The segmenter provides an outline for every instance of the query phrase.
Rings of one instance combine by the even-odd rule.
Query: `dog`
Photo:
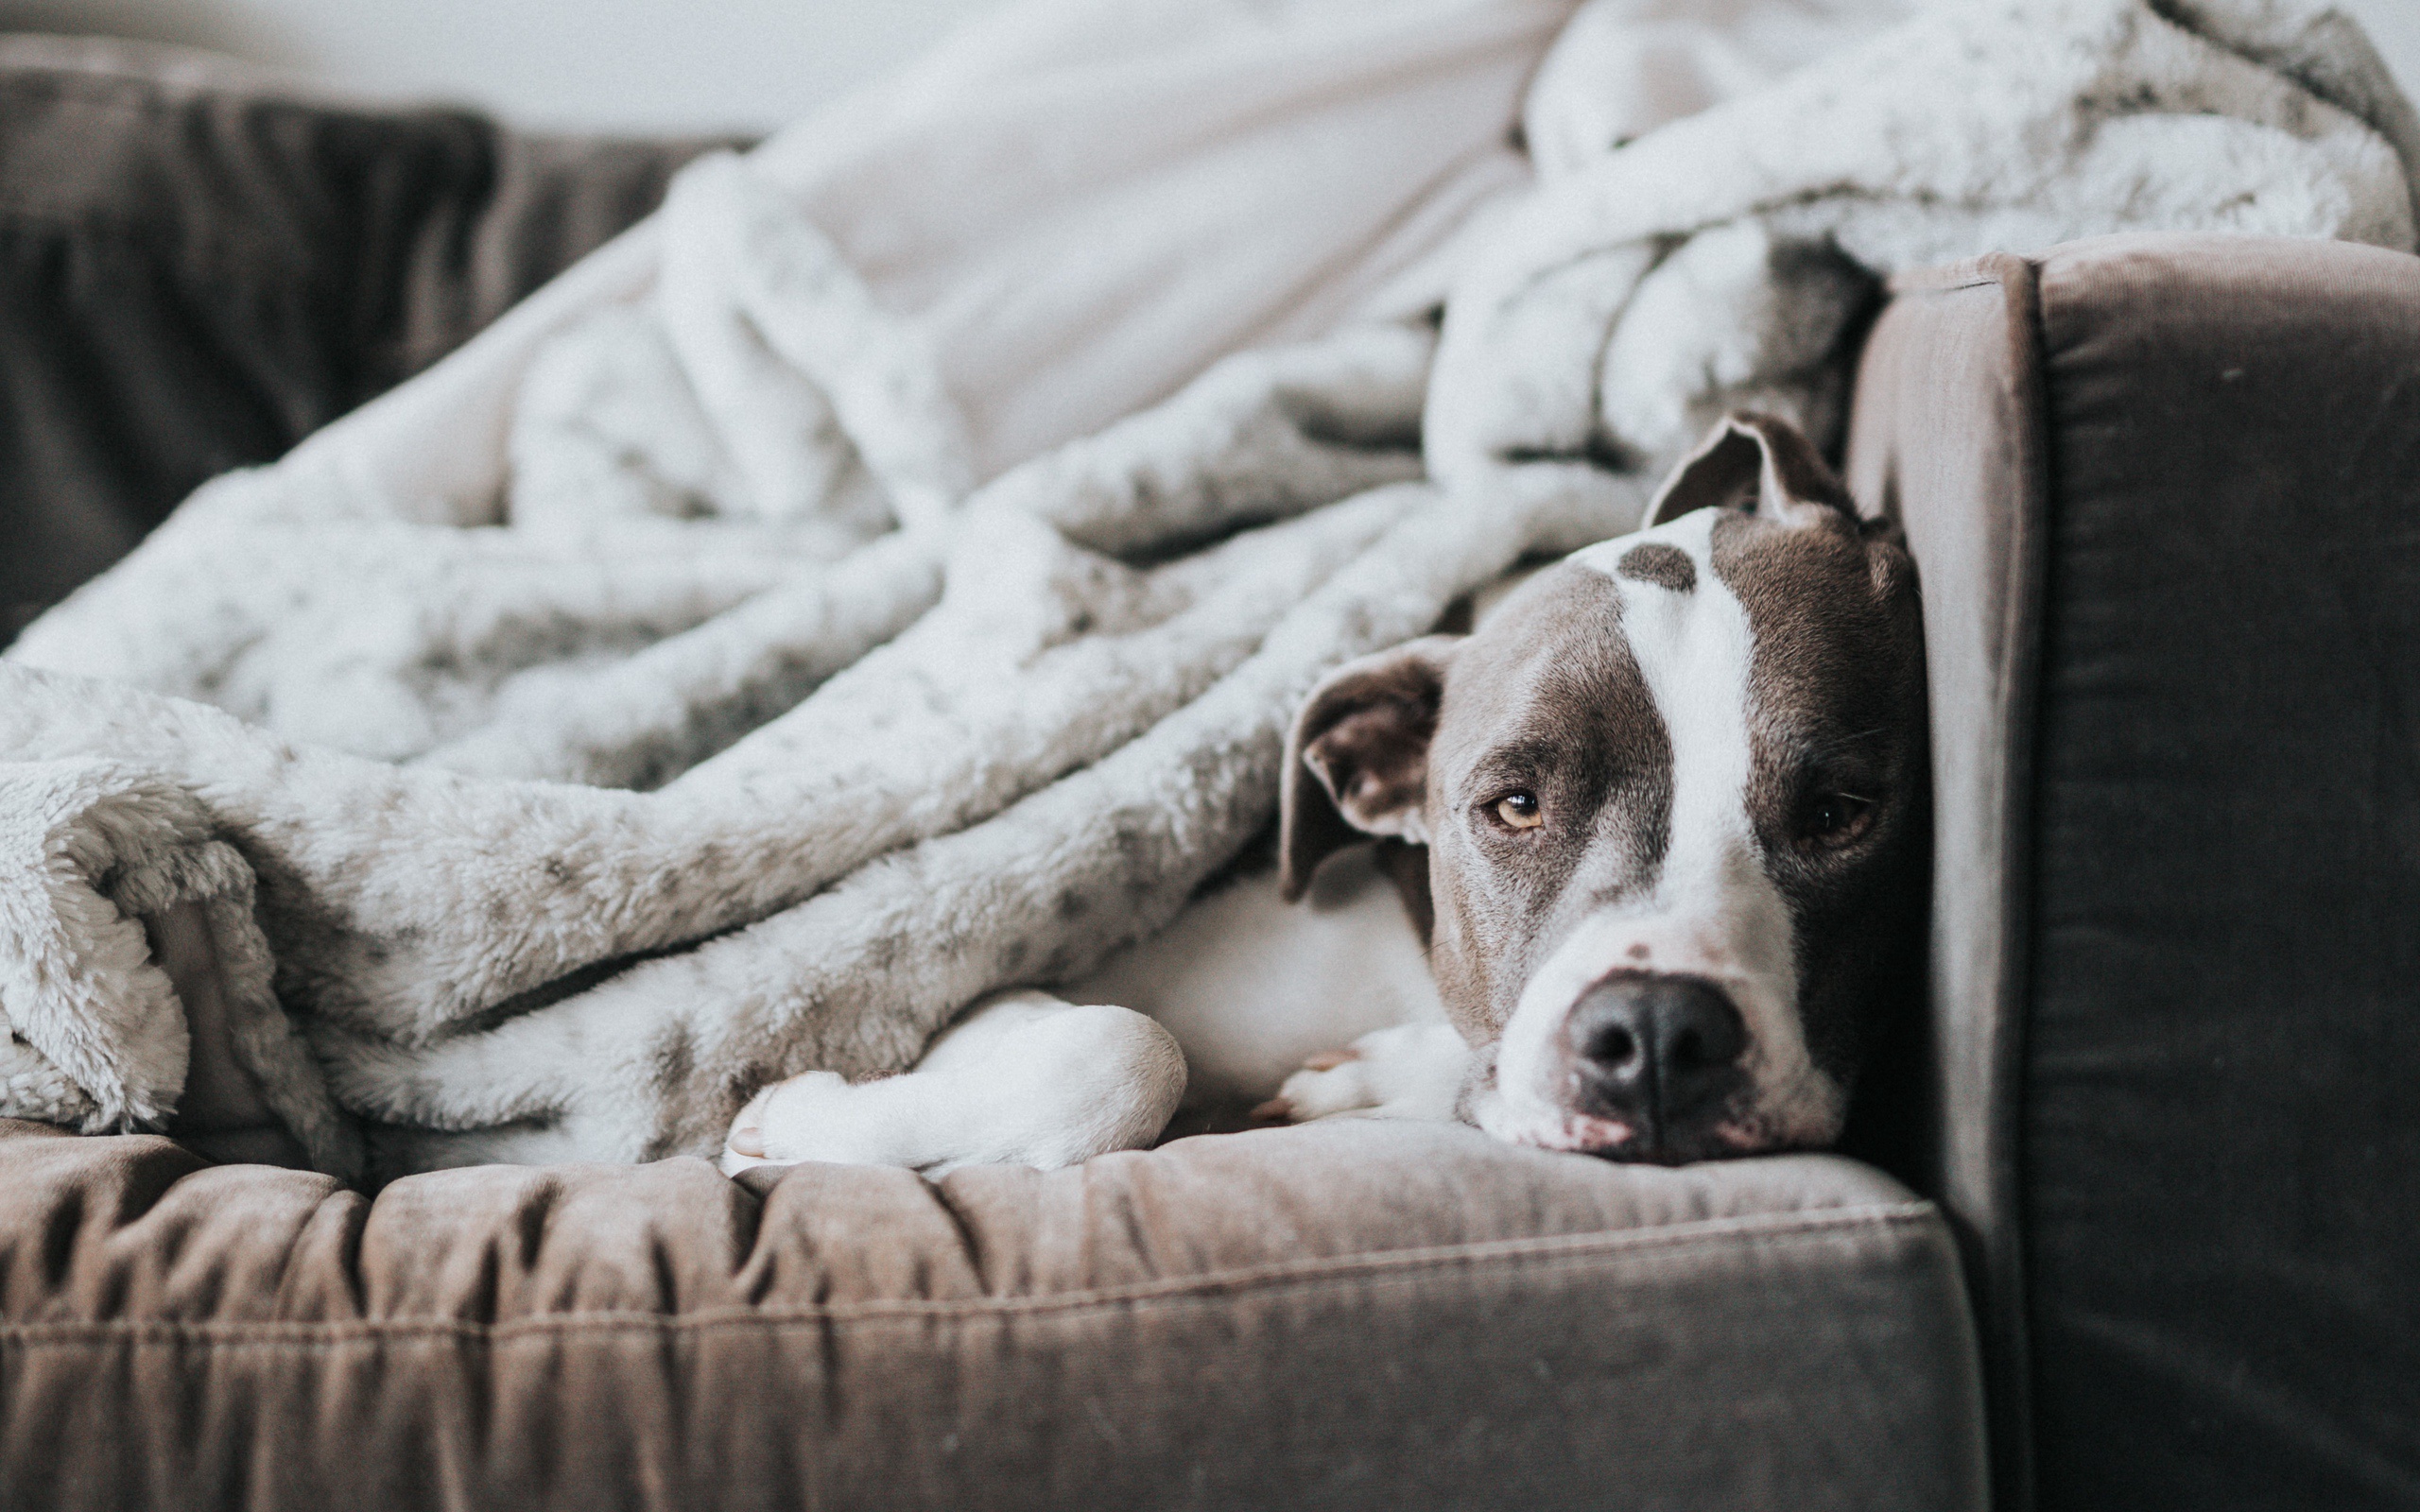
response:
[[[1589,546],[1522,581],[1461,635],[1436,634],[1340,667],[1310,694],[1288,735],[1273,871],[1206,892],[1170,927],[1056,994],[1011,991],[977,1005],[909,1073],[859,1085],[814,1073],[765,1089],[734,1121],[723,1167],[826,1159],[944,1170],[996,1160],[1050,1167],[1151,1142],[1184,1098],[1266,1097],[1264,1116],[1458,1119],[1513,1143],[1664,1164],[1828,1144],[1840,1136],[1876,1003],[1910,966],[1928,862],[1927,743],[1917,576],[1892,524],[1865,518],[1806,437],[1785,421],[1743,412],[1724,420],[1657,491],[1641,531]]]

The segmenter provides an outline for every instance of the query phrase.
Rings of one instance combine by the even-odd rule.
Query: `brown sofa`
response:
[[[1349,1123],[1193,1139],[1055,1174],[980,1167],[932,1184],[903,1171],[810,1166],[735,1183],[697,1160],[633,1168],[484,1168],[398,1181],[372,1201],[319,1177],[263,1167],[211,1167],[164,1139],[73,1139],[21,1125],[0,1136],[1,1459],[9,1508],[1526,1507],[1769,1505],[1953,1508],[1979,1504],[1982,1444],[1973,1340],[1953,1247],[1939,1213],[1876,1171],[1822,1156],[1667,1172],[1499,1148],[1469,1129]]]
[[[1880,314],[1864,355],[1846,465],[1860,500],[1904,520],[1925,580],[1937,795],[1932,976],[1859,1098],[1856,1153],[1645,1170],[1497,1146],[1467,1129],[1353,1123],[1186,1139],[1062,1173],[971,1169],[933,1185],[900,1172],[806,1166],[731,1181],[693,1160],[635,1168],[483,1169],[408,1178],[370,1198],[311,1175],[208,1161],[170,1141],[0,1125],[0,1508],[661,1507],[2344,1507],[2420,1504],[2420,260],[2348,246],[2170,238],[2090,244],[1904,281]]]

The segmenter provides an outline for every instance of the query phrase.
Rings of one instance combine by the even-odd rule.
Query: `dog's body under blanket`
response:
[[[1542,182],[1522,189],[1498,140],[1568,4],[1302,0],[1272,24],[1265,7],[1201,8],[1097,44],[1127,71],[1065,83],[1077,48],[1006,47],[1022,10],[911,77],[843,147],[801,136],[693,169],[663,215],[436,370],[268,469],[214,483],[128,561],[33,627],[0,671],[0,1113],[111,1128],[166,1120],[186,1089],[186,1025],[138,922],[182,909],[208,926],[233,1053],[317,1165],[381,1174],[478,1160],[635,1159],[712,1149],[755,1086],[812,1068],[857,1076],[902,1069],[959,1008],[1001,985],[1063,980],[1165,921],[1270,818],[1285,724],[1306,689],[1341,660],[1409,638],[1523,553],[1564,550],[1630,527],[1660,466],[1718,409],[1744,399],[1834,425],[1852,331],[1880,275],[1962,254],[2124,230],[2238,230],[2411,245],[2420,129],[2364,42],[2342,21],[2256,0],[2012,0],[1933,10],[1615,151],[1541,156]],[[1103,112],[1167,115],[1195,85],[1187,192],[1288,173],[1286,111],[1222,104],[1220,69],[1265,82],[1330,144],[1390,153],[1360,200],[1351,277],[1329,244],[1197,275],[1296,284],[1223,328],[1188,329],[1161,372],[1135,289],[1190,275],[1177,247],[1128,249],[1087,298],[1132,339],[1120,349],[1060,312],[1088,376],[1053,413],[1019,406],[1012,361],[1048,359],[1046,331],[999,350],[1020,292],[1003,272],[917,282],[915,252],[950,232],[907,213],[819,223],[816,196],[895,160],[937,99],[959,113],[1053,77]],[[1532,143],[1584,143],[1610,119],[1629,6],[1597,0],[1554,47],[1522,114]],[[1098,191],[1068,222],[1106,228],[1156,202],[1157,185],[1094,142]],[[1314,108],[1343,60],[1375,79],[1349,122]],[[1056,0],[1029,9],[1065,45],[1087,6]],[[963,212],[1013,249],[1015,206]],[[1251,133],[1267,159],[1220,157],[1219,130]],[[1227,359],[1157,400],[1219,350],[1291,336]],[[1453,276],[1442,342],[1427,291]],[[1456,122],[1394,144],[1391,121]]]

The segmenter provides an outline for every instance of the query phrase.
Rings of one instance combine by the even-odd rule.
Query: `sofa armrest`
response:
[[[1937,859],[1931,957],[1934,1136],[1909,1171],[1962,1225],[1982,1299],[2000,1499],[2007,1505],[2367,1505],[2420,1488],[2420,1424],[2408,1410],[2420,1360],[2420,1205],[2402,1194],[2420,1156],[2420,258],[2345,244],[2174,236],[2109,238],[1902,281],[1878,321],[1859,373],[1847,471],[1860,500],[1903,520],[1924,580],[1935,761]]]

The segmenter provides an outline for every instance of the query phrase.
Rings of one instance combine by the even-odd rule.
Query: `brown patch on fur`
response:
[[[1692,592],[1696,585],[1696,568],[1686,553],[1671,545],[1659,542],[1647,542],[1634,547],[1625,553],[1616,564],[1616,572],[1619,576],[1658,586],[1676,593]]]
[[[1289,898],[1326,851],[1360,837],[1302,758],[1306,747],[1357,713],[1411,702],[1421,713],[1393,714],[1340,741],[1327,765],[1392,763],[1378,793],[1398,802],[1414,760],[1401,746],[1418,738],[1427,847],[1391,846],[1388,868],[1426,856],[1431,910],[1430,958],[1449,1020],[1482,1054],[1498,1037],[1536,967],[1580,919],[1654,885],[1669,845],[1673,780],[1671,742],[1621,627],[1621,588],[1605,575],[1569,562],[1536,576],[1468,639],[1347,667],[1313,696],[1289,745],[1282,853],[1293,868]],[[1751,506],[1715,524],[1712,571],[1740,600],[1754,633],[1747,713],[1753,762],[1747,806],[1799,940],[1800,1013],[1816,1063],[1846,1083],[1854,1074],[1868,1004],[1920,948],[1928,805],[1922,650],[1913,569],[1888,525],[1860,520],[1811,445],[1784,422],[1745,415],[1729,420],[1658,497],[1663,518],[1689,500]],[[1854,837],[1827,846],[1799,844],[1798,821],[1810,788],[1872,800],[1876,819]],[[1513,789],[1535,796],[1546,822],[1515,832],[1487,820],[1493,803]],[[1616,572],[1656,582],[1657,559],[1634,549]]]
[[[1418,936],[1425,948],[1432,941],[1434,931],[1434,910],[1427,849],[1391,838],[1378,842],[1378,862],[1393,884]]]
[[[1534,968],[1572,921],[1608,900],[1651,885],[1668,846],[1672,782],[1670,740],[1622,630],[1620,591],[1612,579],[1584,566],[1566,564],[1541,573],[1510,597],[1462,648],[1449,671],[1431,758],[1426,811],[1434,918],[1430,958],[1450,1020],[1476,1044],[1495,1040]],[[1543,824],[1511,833],[1489,817],[1493,801],[1516,787],[1538,799]]]
[[[1426,782],[1425,746],[1433,730],[1434,711],[1425,703],[1389,698],[1374,706],[1349,713],[1306,747],[1302,757],[1349,819],[1371,820],[1396,814],[1415,804]]]
[[[1741,410],[1729,415],[1675,469],[1650,504],[1645,523],[1653,526],[1704,507],[1746,511],[1776,521],[1791,519],[1794,511],[1809,508],[1833,510],[1854,521],[1855,506],[1845,488],[1800,431],[1785,420]]]
[[[1748,614],[1754,644],[1748,680],[1751,767],[1746,807],[1765,845],[1766,869],[1792,910],[1802,988],[1799,1012],[1817,1065],[1848,1083],[1860,1057],[1861,1029],[1876,984],[1905,969],[1900,956],[1918,936],[1928,833],[1927,750],[1920,614],[1913,568],[1891,525],[1857,518],[1842,488],[1799,433],[1770,421],[1744,431],[1767,454],[1760,474],[1793,492],[1776,504],[1718,521],[1711,537],[1714,571]],[[1810,801],[1830,792],[1869,801],[1871,821],[1843,843],[1802,839],[1797,821]]]
[[[1429,637],[1341,666],[1315,690],[1296,719],[1288,742],[1281,790],[1279,864],[1282,897],[1300,899],[1320,861],[1337,850],[1384,833],[1420,803],[1426,782],[1427,750],[1435,727],[1446,666],[1459,642],[1447,637]]]

